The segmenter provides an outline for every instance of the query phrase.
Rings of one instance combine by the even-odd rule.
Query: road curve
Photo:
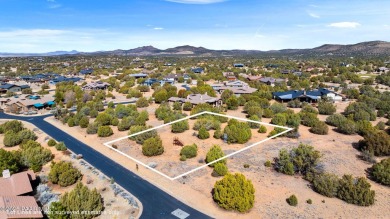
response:
[[[43,119],[52,115],[29,117],[13,116],[0,112],[0,119],[15,119],[30,122],[47,134],[59,141],[63,141],[70,150],[77,154],[82,154],[84,159],[107,176],[114,178],[115,182],[117,183],[141,201],[143,206],[143,211],[141,217],[146,219],[163,218],[177,218],[170,213],[177,209],[181,209],[191,215],[187,218],[201,219],[210,217],[198,211],[183,203],[157,187],[145,180],[141,178],[132,172],[90,147],[54,126],[45,121]]]

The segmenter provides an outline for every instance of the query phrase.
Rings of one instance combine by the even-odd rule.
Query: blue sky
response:
[[[309,48],[319,46],[326,43],[347,44],[365,41],[378,40],[390,41],[390,1],[382,0],[276,0],[269,1],[254,0],[97,0],[0,0],[2,11],[0,15],[0,52],[44,52],[62,50],[97,51],[102,50],[128,49],[146,45],[152,45],[158,48],[164,49],[181,45],[201,46],[213,49],[249,49],[266,50],[292,48]]]

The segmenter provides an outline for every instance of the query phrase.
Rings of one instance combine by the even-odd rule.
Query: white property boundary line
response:
[[[219,161],[227,158],[256,146],[269,140],[277,137],[293,130],[293,128],[286,127],[257,121],[237,117],[233,116],[216,113],[212,112],[205,111],[192,115],[158,126],[126,136],[104,143],[105,146],[111,149],[141,165],[148,169],[149,169],[160,175],[172,180],[172,181],[184,176],[201,169]],[[170,125],[179,122],[193,118],[204,114],[208,114],[212,115],[225,117],[242,121],[250,122],[279,128],[286,129],[286,130],[282,132],[250,145],[232,153],[223,157],[201,166],[187,172],[174,177],[171,177],[159,171],[154,168],[152,168],[140,161],[119,150],[112,147],[111,144],[115,142],[119,141],[138,135]]]

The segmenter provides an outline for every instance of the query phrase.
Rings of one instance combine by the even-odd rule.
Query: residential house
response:
[[[228,76],[226,77],[228,81],[236,81],[237,79],[234,75],[232,76]]]
[[[285,69],[281,71],[281,74],[289,74],[292,72],[289,70]]]
[[[91,75],[93,73],[93,69],[91,68],[87,68],[80,70],[80,72],[79,73],[83,75]]]
[[[207,94],[191,94],[186,97],[188,98],[184,98],[172,97],[168,99],[168,102],[178,102],[182,103],[189,102],[193,105],[204,104],[202,103],[207,103],[214,106],[220,106],[222,103],[221,99],[216,97],[212,97],[208,95]]]
[[[245,67],[244,64],[240,63],[236,63],[232,65],[236,68],[241,68]]]
[[[17,92],[21,92],[22,88],[18,85],[6,83],[0,85],[0,92],[2,93],[11,92],[15,93]]]
[[[204,73],[204,69],[200,67],[195,67],[197,68],[191,68],[191,70],[193,73],[200,74]]]
[[[320,89],[305,91],[307,90],[292,90],[284,92],[274,92],[272,93],[273,97],[275,100],[284,101],[290,101],[295,99],[299,99],[300,101],[309,102],[316,102],[321,99],[321,98],[326,97],[333,101],[341,101],[344,97],[339,94],[335,92],[324,88],[320,88]]]
[[[31,218],[43,218],[43,215],[37,203],[32,195],[33,189],[31,185],[36,179],[35,175],[33,171],[27,171],[14,174],[11,175],[10,170],[4,170],[2,173],[3,176],[0,180],[0,219]]]
[[[164,77],[164,80],[168,81],[172,81],[173,82],[178,81],[179,78],[183,76],[183,75],[179,73],[175,74],[171,73]]]
[[[87,84],[82,87],[83,90],[103,90],[107,89],[110,85],[109,83],[105,82],[97,81],[99,82],[92,82]]]
[[[384,73],[389,71],[389,68],[385,67],[378,67],[380,68],[376,69],[377,72],[381,72]]]
[[[144,73],[139,73],[135,74],[131,74],[127,76],[132,77],[136,78],[134,79],[142,78],[146,78],[148,75]]]
[[[286,79],[278,79],[270,77],[261,77],[259,81],[268,85],[274,86],[275,84],[279,84],[287,81],[284,80]]]
[[[213,89],[219,93],[221,93],[225,90],[230,90],[237,96],[239,96],[243,94],[249,94],[253,93],[258,90],[257,89],[249,87],[249,85],[248,84],[244,82],[239,80],[234,80],[236,81],[229,81],[217,84],[213,84],[211,85]]]
[[[55,104],[53,95],[38,96],[36,95],[19,95],[21,96],[17,96],[10,98],[7,99],[9,100],[4,100],[5,111],[8,112],[17,114],[30,112],[30,111],[38,109],[41,109],[45,107],[50,107],[54,105]]]

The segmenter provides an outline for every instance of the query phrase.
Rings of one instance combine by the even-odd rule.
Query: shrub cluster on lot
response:
[[[198,136],[198,138],[201,139],[207,139],[211,136],[210,135],[206,128],[202,127],[199,129]]]
[[[182,148],[180,152],[180,155],[185,157],[186,159],[188,158],[192,158],[197,156],[197,151],[198,149],[196,144],[191,144],[193,145],[187,145]]]
[[[318,122],[313,125],[315,126],[313,126],[308,130],[311,132],[315,134],[322,135],[327,135],[328,133],[329,128],[328,127],[326,123],[322,121],[318,121]]]
[[[72,185],[78,181],[81,177],[82,176],[80,171],[72,166],[73,165],[69,162],[67,162],[61,161],[57,163],[53,162],[51,165],[51,168],[49,173],[48,178],[53,184],[57,184],[61,186],[62,187],[64,187]]]
[[[319,114],[324,115],[331,115],[335,113],[336,112],[336,108],[332,103],[324,101],[320,101],[322,102],[319,102],[318,106],[318,110]]]
[[[223,152],[221,147],[218,145],[213,145],[208,152],[206,156],[206,163],[209,163],[225,156],[224,152]],[[215,163],[209,165],[209,166],[214,167],[215,164],[217,163],[221,163],[226,164],[226,158]]]
[[[99,137],[107,137],[113,135],[113,131],[110,126],[100,126],[98,129],[97,133]]]
[[[386,158],[388,159],[383,159],[380,163],[374,164],[371,169],[370,173],[372,177],[375,181],[384,185],[390,186],[390,158]]]
[[[5,133],[4,136],[3,142],[4,146],[9,147],[15,146],[20,144],[25,141],[32,140],[36,141],[37,137],[34,132],[28,129],[24,128],[23,124],[20,121],[14,120],[10,121],[8,121],[1,125],[0,126],[0,133]]]
[[[143,144],[145,140],[150,139],[148,138],[158,137],[158,134],[156,130],[153,130],[145,132],[141,134],[139,134],[128,138],[130,139],[137,142],[139,144]],[[142,131],[152,128],[151,126],[132,126],[127,134],[130,135],[141,132]]]
[[[164,150],[164,148],[162,144],[162,140],[158,137],[153,137],[148,139],[147,139],[143,142],[142,147],[142,153],[146,156],[150,157],[151,156],[157,156],[163,154]]]
[[[59,151],[63,151],[67,150],[67,148],[65,144],[63,143],[65,142],[58,142],[55,146],[55,148]]]
[[[216,182],[214,186],[213,194],[213,198],[216,203],[221,207],[227,210],[233,210],[241,212],[245,212],[249,210],[253,207],[254,203],[255,195],[254,197],[255,190],[253,185],[250,180],[246,179],[244,175],[239,173],[233,174],[227,173],[224,178]]]
[[[390,155],[390,137],[388,134],[383,131],[377,130],[379,131],[376,130],[369,132],[365,135],[363,140],[359,141],[359,146],[362,151],[366,150],[372,153],[377,156],[386,156]]]
[[[172,133],[182,133],[186,131],[187,130],[189,130],[189,124],[187,120],[183,120],[185,121],[176,122],[171,125],[171,129]]]
[[[224,132],[227,136],[227,142],[230,143],[236,143],[243,144],[249,141],[252,136],[251,130],[249,126],[246,122],[240,122],[234,119],[230,119],[232,120],[229,120],[228,125],[224,128]]]
[[[297,206],[298,204],[298,200],[296,196],[295,195],[291,195],[290,197],[286,199],[286,202],[291,206]]]

